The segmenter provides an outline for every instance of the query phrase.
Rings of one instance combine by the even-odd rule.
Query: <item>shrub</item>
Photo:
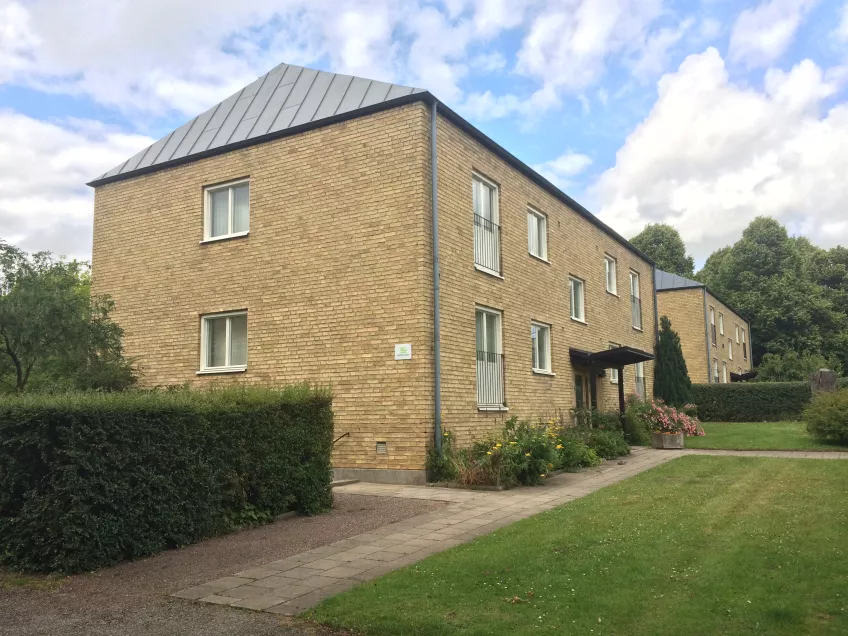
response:
[[[240,388],[209,392],[189,391],[67,394],[50,396],[30,395],[0,400],[0,562],[22,570],[74,572],[84,571],[183,545],[230,530],[241,524],[266,521],[290,509],[313,514],[331,505],[332,410],[330,393],[301,386],[280,391]]]
[[[693,384],[693,402],[697,405],[700,418],[704,421],[746,422],[798,420],[812,398],[808,382],[756,382],[754,383],[707,384]]]
[[[593,449],[589,448],[583,440],[578,438],[563,439],[557,446],[558,460],[556,464],[557,468],[569,472],[575,472],[582,468],[594,467],[601,463],[601,459]]]
[[[656,433],[683,433],[688,436],[704,436],[704,432],[697,417],[690,416],[684,409],[680,409],[667,405],[661,400],[657,399],[651,402],[651,408],[647,415],[649,430]],[[692,405],[686,405],[691,410]]]
[[[623,431],[625,439],[629,444],[641,446],[650,444],[651,440],[651,432],[648,425],[648,414],[650,411],[650,404],[646,402],[637,394],[630,394],[626,400],[626,409],[623,424]]]
[[[844,388],[834,392],[817,394],[808,407],[804,410],[803,416],[808,432],[814,437],[820,440],[844,444],[848,444],[848,389]]]
[[[630,454],[630,448],[622,433],[616,430],[594,429],[585,432],[584,440],[586,444],[590,449],[594,450],[599,457],[605,459],[613,459]]]
[[[450,482],[455,480],[458,475],[456,452],[454,445],[455,438],[452,432],[443,428],[442,437],[442,444],[441,453],[437,452],[433,443],[429,442],[427,448],[426,468],[429,480],[435,482]]]
[[[691,400],[691,389],[692,385],[682,350],[680,339],[678,333],[672,329],[671,322],[667,316],[661,316],[660,325],[656,348],[656,359],[654,367],[654,395],[659,398],[674,406],[681,406]]]

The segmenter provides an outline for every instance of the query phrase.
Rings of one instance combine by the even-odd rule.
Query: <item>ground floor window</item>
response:
[[[240,371],[245,369],[247,365],[247,312],[241,311],[202,316],[201,325],[201,371]]]
[[[727,364],[726,362],[722,362],[722,383],[728,383]]]
[[[644,362],[640,362],[635,365],[635,387],[636,393],[644,400],[647,398],[646,391],[644,366]]]
[[[718,361],[714,358],[712,362],[712,367],[713,383],[719,383],[719,378]]]
[[[480,407],[497,408],[505,406],[504,381],[504,362],[502,352],[502,335],[501,331],[502,317],[499,311],[477,307],[476,314],[476,345],[477,353],[476,358],[477,400]]]
[[[532,369],[537,372],[550,373],[552,368],[551,363],[551,331],[550,326],[539,323],[531,323],[532,361]]]

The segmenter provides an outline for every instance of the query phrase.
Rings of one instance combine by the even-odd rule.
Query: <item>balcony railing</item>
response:
[[[492,408],[505,406],[504,379],[504,355],[500,354],[478,350],[476,367],[477,387],[477,396],[478,406]]]
[[[501,229],[499,225],[484,217],[474,214],[474,248],[475,264],[487,270],[500,274],[501,270],[500,245],[501,236],[500,235]]]
[[[631,295],[631,302],[632,324],[633,328],[642,329],[642,315],[641,300],[638,296]]]

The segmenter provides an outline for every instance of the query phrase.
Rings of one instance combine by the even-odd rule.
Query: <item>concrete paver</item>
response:
[[[396,523],[288,558],[273,562],[176,593],[175,597],[287,615],[299,614],[331,596],[342,592],[362,582],[370,580],[520,520],[556,507],[684,455],[714,455],[819,459],[848,459],[848,453],[793,451],[732,451],[697,449],[677,450],[659,450],[637,447],[623,463],[607,462],[596,469],[553,476],[542,486],[497,492],[363,483],[357,483],[339,487],[336,492],[450,502],[445,508]]]

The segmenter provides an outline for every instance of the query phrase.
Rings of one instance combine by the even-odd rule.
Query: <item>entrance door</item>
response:
[[[574,376],[575,409],[581,409],[589,407],[590,394],[589,385],[588,383],[589,375],[581,372],[573,374]]]

